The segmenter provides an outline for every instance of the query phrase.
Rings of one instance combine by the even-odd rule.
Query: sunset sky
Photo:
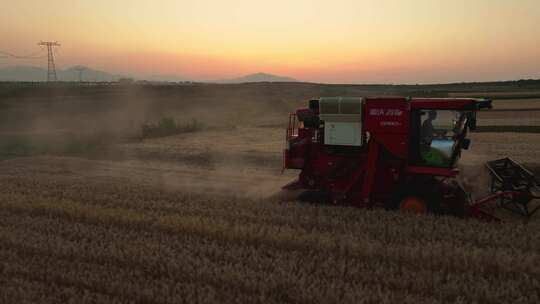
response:
[[[527,78],[540,78],[540,0],[534,0],[439,0],[310,0],[276,0],[268,1],[246,0],[211,1],[207,0],[183,0],[127,1],[20,0],[3,3],[0,12],[0,50],[18,54],[28,54],[40,49],[36,44],[41,40],[59,41],[62,45],[58,50],[57,61],[60,69],[80,64],[105,71],[143,77],[149,75],[176,75],[195,80],[209,80],[235,77],[254,72],[264,72],[288,76],[307,81],[339,83],[424,83],[501,80]],[[0,66],[25,65],[46,66],[46,59],[27,60],[0,58]]]

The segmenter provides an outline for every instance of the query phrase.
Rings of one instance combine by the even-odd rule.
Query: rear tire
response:
[[[397,210],[408,209],[407,207],[411,207],[413,209],[421,210],[423,214],[427,213],[436,214],[441,214],[441,204],[442,198],[440,194],[436,192],[436,181],[430,178],[422,178],[401,186],[392,200],[389,209]],[[424,207],[419,207],[421,205]]]
[[[428,211],[428,203],[423,199],[418,196],[406,196],[400,201],[399,205],[399,209],[401,212],[417,214],[426,214]]]
[[[452,181],[445,187],[446,191],[444,203],[445,213],[446,214],[462,218],[466,217],[469,213],[469,197],[465,190],[461,186],[458,182]]]

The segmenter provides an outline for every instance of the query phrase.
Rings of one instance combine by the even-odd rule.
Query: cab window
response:
[[[451,167],[453,160],[455,151],[458,146],[457,144],[458,136],[463,130],[464,116],[462,112],[449,110],[423,110],[420,112],[419,145],[420,143],[419,152],[422,165],[437,167]]]

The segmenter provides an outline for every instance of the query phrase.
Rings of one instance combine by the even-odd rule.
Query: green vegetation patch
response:
[[[174,118],[170,117],[166,117],[155,123],[146,123],[141,126],[142,138],[152,138],[169,136],[177,134],[194,132],[199,131],[205,128],[205,125],[201,122],[195,119],[194,119],[187,123],[181,123],[177,122]]]

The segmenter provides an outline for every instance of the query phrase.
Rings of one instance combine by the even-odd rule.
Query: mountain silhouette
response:
[[[279,76],[260,72],[258,73],[251,74],[236,78],[220,80],[216,82],[223,83],[239,83],[260,82],[298,82],[298,80],[289,77],[283,76]]]

